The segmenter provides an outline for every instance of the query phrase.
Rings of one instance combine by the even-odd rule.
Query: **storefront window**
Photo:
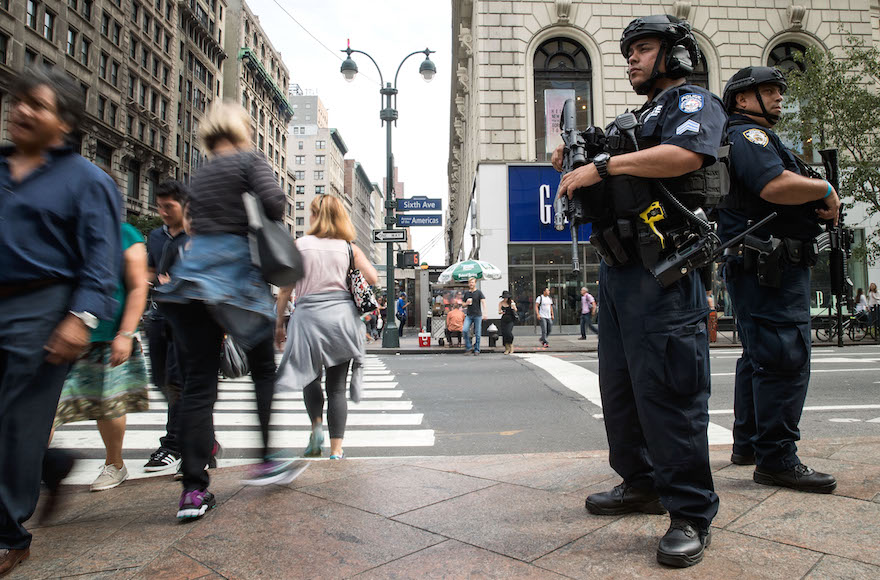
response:
[[[512,245],[508,247],[509,260],[509,264],[513,265],[516,264],[532,264],[532,246],[520,246]]]

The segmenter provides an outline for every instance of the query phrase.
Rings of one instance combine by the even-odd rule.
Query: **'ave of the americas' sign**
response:
[[[400,214],[396,216],[398,227],[425,226],[442,226],[442,218],[441,214]]]
[[[431,199],[424,196],[416,196],[416,197],[404,199],[405,198],[397,199],[397,211],[442,211],[442,199]]]

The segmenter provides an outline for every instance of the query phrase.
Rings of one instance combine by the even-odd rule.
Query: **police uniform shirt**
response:
[[[731,189],[723,208],[719,209],[719,235],[722,241],[727,241],[745,230],[749,220],[757,221],[774,211],[779,215],[755,234],[759,237],[765,238],[771,235],[781,238],[811,239],[821,232],[815,212],[816,201],[800,205],[781,205],[770,203],[760,197],[761,191],[774,179],[786,170],[803,175],[794,156],[773,131],[758,124],[743,115],[733,114],[730,118],[727,132],[730,148]]]
[[[667,90],[642,108],[637,115],[641,123],[640,139],[655,144],[665,144],[677,146],[704,156],[704,168],[715,163],[722,140],[726,116],[721,100],[706,89],[694,85],[684,84]]]

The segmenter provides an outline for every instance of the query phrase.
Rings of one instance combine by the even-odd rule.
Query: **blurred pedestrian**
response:
[[[331,459],[344,459],[343,440],[347,419],[346,380],[350,365],[352,370],[351,385],[352,399],[358,402],[364,352],[364,335],[349,287],[349,266],[353,257],[354,267],[360,271],[369,285],[378,282],[378,274],[362,250],[350,242],[356,237],[354,227],[345,208],[337,198],[327,195],[314,197],[310,205],[311,227],[306,236],[297,239],[296,244],[303,256],[304,276],[296,285],[296,306],[285,334],[281,321],[276,321],[276,335],[287,342],[279,370],[278,389],[302,390],[305,405],[311,422],[312,430],[304,457],[321,457],[324,438],[323,423],[324,393],[321,387],[322,375],[326,375],[325,383]],[[285,287],[279,291],[279,300],[286,300],[294,287]]]
[[[468,281],[469,288],[463,295],[463,299],[466,306],[466,316],[462,331],[464,335],[465,343],[465,355],[471,352],[475,355],[480,355],[481,330],[483,312],[486,307],[484,294],[476,288],[476,278],[471,277]],[[472,326],[474,329],[475,339],[472,347],[470,332]]]
[[[89,347],[74,364],[64,384],[57,409],[53,428],[72,422],[95,420],[105,447],[105,462],[99,475],[90,487],[91,491],[103,491],[116,487],[129,477],[122,455],[127,413],[146,411],[149,407],[147,387],[148,383],[145,360],[137,334],[138,324],[145,309],[148,289],[147,278],[147,258],[143,235],[133,226],[124,222],[121,229],[122,267],[114,297],[118,304],[113,320],[101,321],[91,334]]]
[[[876,283],[871,282],[867,294],[867,302],[872,318],[872,323],[875,327],[876,331],[880,325],[880,292],[878,292]]]
[[[22,526],[32,515],[39,498],[41,474],[55,499],[60,482],[74,465],[69,455],[57,450],[47,454],[46,449],[62,386],[71,364],[88,345],[90,334],[100,320],[111,320],[116,307],[112,296],[119,276],[121,197],[112,179],[65,144],[85,112],[79,87],[62,71],[25,70],[14,84],[7,122],[12,145],[0,148],[0,270],[0,575],[7,574],[28,556],[32,535]]]
[[[183,381],[171,327],[155,301],[151,300],[145,320],[153,384],[162,391],[167,403],[167,413],[165,434],[159,438],[159,446],[151,455],[144,467],[145,472],[156,472],[179,466],[181,455],[178,420]],[[189,239],[184,229],[184,210],[188,197],[188,191],[182,183],[170,180],[160,183],[156,193],[156,204],[164,225],[151,231],[147,240],[147,261],[149,281],[152,286],[160,286],[159,276],[167,277],[171,267]]]
[[[550,288],[545,288],[542,294],[537,297],[535,303],[535,313],[541,329],[541,336],[540,340],[541,344],[544,348],[550,347],[546,339],[551,334],[554,317],[553,300],[550,296]]]
[[[238,105],[224,102],[212,105],[200,128],[199,137],[211,157],[193,176],[187,212],[191,221],[191,240],[182,260],[170,269],[170,280],[157,289],[156,297],[171,324],[184,378],[183,398],[179,410],[183,489],[176,517],[183,519],[199,518],[216,505],[215,496],[208,491],[209,477],[206,469],[216,449],[213,422],[213,409],[217,396],[222,341],[225,333],[230,334],[246,354],[254,383],[258,417],[262,436],[262,461],[250,474],[247,483],[261,484],[286,482],[294,473],[289,463],[272,459],[269,446],[269,424],[274,387],[273,305],[271,292],[258,267],[252,263],[248,239],[248,220],[241,194],[249,192],[259,200],[268,218],[277,220],[282,218],[285,198],[266,159],[251,148],[250,115]]]
[[[586,287],[581,287],[580,320],[580,326],[581,340],[586,340],[586,331],[588,327],[594,333],[598,335],[598,330],[593,324],[592,319],[596,306],[596,302],[593,296],[591,295]]]
[[[465,315],[462,305],[458,304],[458,305],[453,304],[446,316],[446,329],[445,333],[448,346],[452,347],[452,338],[457,336],[457,342],[458,346],[462,346],[462,332]]]
[[[397,301],[396,302],[396,311],[395,315],[398,321],[399,325],[398,329],[399,337],[403,337],[404,330],[407,320],[407,313],[409,304],[406,300],[407,296],[406,292],[401,292]]]
[[[498,310],[501,315],[500,328],[502,335],[502,341],[505,348],[504,354],[513,354],[513,344],[514,340],[513,329],[517,319],[517,308],[516,303],[511,297],[509,290],[504,290],[501,295],[502,300],[499,304]]]

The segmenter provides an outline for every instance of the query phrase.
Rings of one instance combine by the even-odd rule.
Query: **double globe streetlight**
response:
[[[386,210],[385,224],[387,229],[396,226],[395,211],[395,201],[393,197],[393,184],[392,123],[398,119],[398,112],[396,108],[397,80],[400,70],[406,60],[417,54],[424,54],[425,58],[419,68],[419,72],[427,83],[436,75],[436,67],[429,54],[436,52],[428,49],[412,52],[401,61],[394,78],[394,84],[384,82],[381,70],[375,60],[365,52],[349,48],[343,50],[347,55],[341,66],[340,71],[348,82],[353,81],[358,72],[358,67],[350,55],[357,53],[367,56],[375,65],[380,77],[380,94],[385,97],[384,105],[380,112],[380,119],[386,126],[386,145],[387,155],[385,204]],[[388,311],[386,318],[386,327],[383,332],[383,348],[399,348],[399,335],[394,310],[394,252],[393,243],[388,242],[387,246],[386,259],[386,303]],[[382,99],[380,95],[380,106],[382,106]]]

